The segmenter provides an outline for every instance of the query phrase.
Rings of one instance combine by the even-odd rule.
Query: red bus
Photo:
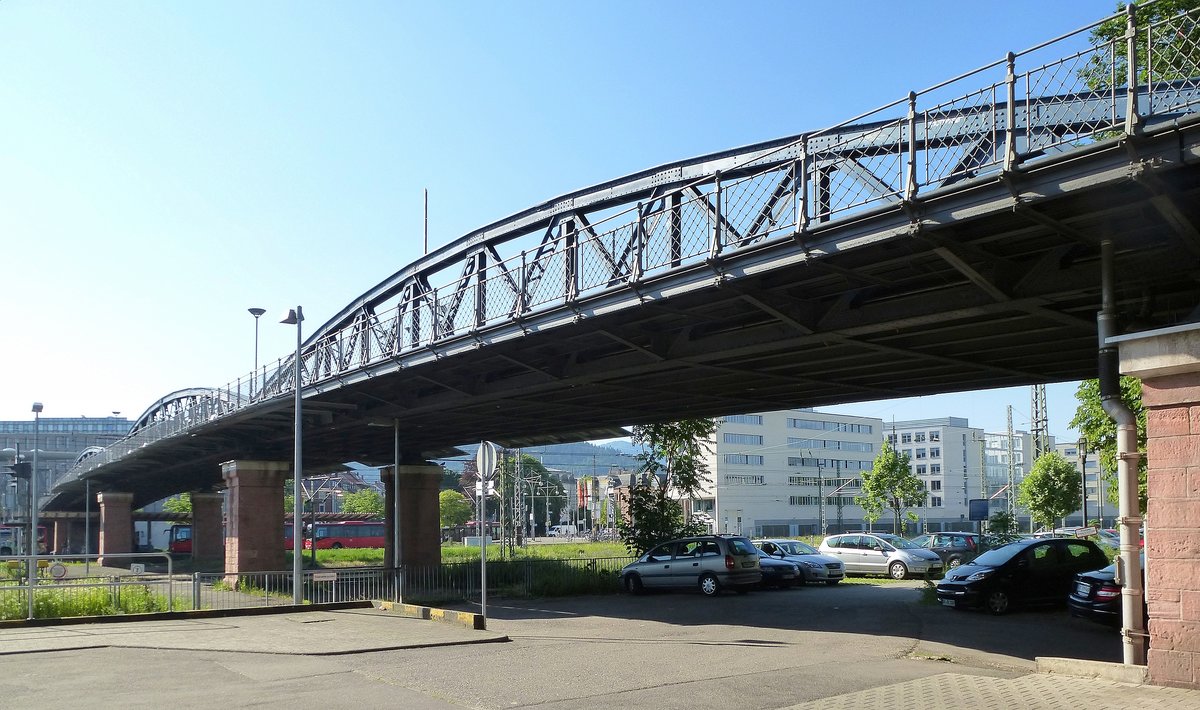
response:
[[[168,552],[176,554],[192,554],[192,526],[188,524],[173,524],[169,530],[168,547]],[[284,530],[284,549],[288,551],[292,550],[292,524],[286,523]]]
[[[343,522],[318,522],[314,530],[313,539],[305,538],[303,544],[305,549],[311,549],[314,538],[317,549],[366,548],[381,548],[385,546],[386,526],[383,521],[345,521]]]

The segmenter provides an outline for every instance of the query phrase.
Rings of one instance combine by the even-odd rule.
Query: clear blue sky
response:
[[[45,402],[44,416],[138,416],[155,398],[184,387],[220,385],[250,371],[255,353],[251,305],[268,309],[260,324],[260,361],[274,361],[293,349],[294,330],[278,323],[282,310],[300,303],[312,328],[422,253],[422,188],[429,191],[432,247],[555,195],[669,161],[824,127],[1100,18],[1115,6],[1107,1],[913,2],[433,2],[118,2],[58,3],[10,0],[0,3],[0,234],[3,274],[0,316],[7,335],[0,356],[0,419],[27,419],[32,401]],[[856,406],[853,411],[887,419],[959,415],[989,429],[1004,428],[1004,404],[1015,404],[1015,426],[1028,429],[1028,389]],[[1073,384],[1051,387],[1051,433],[1064,438],[1073,408]]]

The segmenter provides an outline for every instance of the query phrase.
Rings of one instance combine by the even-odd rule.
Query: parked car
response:
[[[1120,625],[1122,620],[1121,586],[1116,583],[1116,562],[1103,568],[1075,575],[1071,590],[1067,598],[1068,607],[1072,616],[1112,625]],[[1142,556],[1143,575],[1145,568],[1145,556],[1143,551]],[[1145,609],[1145,600],[1143,596],[1143,609]]]
[[[1107,562],[1107,558],[1097,545],[1089,540],[1072,538],[1043,538],[1018,541],[983,553],[973,561],[948,572],[946,576],[937,586],[937,598],[942,605],[957,608],[981,607],[994,614],[1005,614],[1017,605],[1061,605],[1065,600],[1075,576],[1080,572],[1097,568]]]
[[[845,573],[874,574],[888,575],[896,579],[903,579],[912,574],[928,574],[939,573],[942,569],[942,560],[936,553],[919,547],[899,536],[885,533],[852,533],[826,537],[820,545],[819,551],[839,559],[845,564]]]
[[[620,575],[623,588],[630,593],[639,593],[645,589],[697,588],[707,596],[716,596],[723,588],[730,588],[740,593],[745,592],[761,581],[762,574],[758,551],[748,539],[740,536],[708,535],[678,539],[659,544],[622,569]]]
[[[753,541],[759,549],[774,558],[796,562],[803,576],[802,582],[823,583],[829,585],[837,585],[845,576],[845,564],[836,557],[822,554],[815,548],[801,541],[786,539],[764,539]]]
[[[912,539],[913,544],[933,551],[938,554],[947,569],[954,568],[972,559],[980,553],[982,545],[980,536],[974,533],[958,532],[940,532],[922,535]]]
[[[791,561],[773,557],[759,549],[758,551],[760,568],[762,575],[759,587],[764,588],[774,587],[780,589],[794,586],[802,582],[803,578],[797,564]]]

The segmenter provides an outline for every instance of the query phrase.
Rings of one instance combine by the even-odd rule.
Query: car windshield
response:
[[[1006,563],[1014,557],[1027,549],[1027,545],[1015,544],[1008,544],[1001,547],[995,548],[982,554],[974,560],[974,564],[997,567]]]
[[[741,555],[755,555],[759,552],[747,538],[729,538],[728,542],[732,554]]]
[[[818,552],[816,549],[805,543],[800,541],[785,541],[776,544],[787,554],[794,555],[817,554]]]
[[[912,541],[914,545],[922,547],[926,546],[930,539],[930,535],[922,535],[918,537],[913,539]]]
[[[899,549],[917,549],[921,547],[908,540],[897,536],[887,535],[889,536],[879,536],[881,539]]]

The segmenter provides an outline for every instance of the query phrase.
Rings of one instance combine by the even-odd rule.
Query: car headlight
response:
[[[800,562],[807,567],[814,569],[822,568],[820,564],[815,562],[805,560]]]
[[[970,575],[966,579],[966,581],[977,581],[985,579],[991,576],[996,571],[993,569],[985,569]]]

